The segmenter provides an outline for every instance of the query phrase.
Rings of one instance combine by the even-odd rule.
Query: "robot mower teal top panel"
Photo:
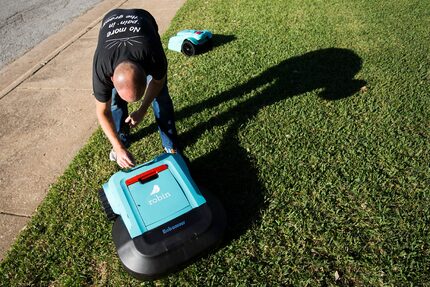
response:
[[[191,210],[190,205],[185,195],[183,190],[168,169],[159,172],[157,177],[147,182],[142,183],[139,181],[127,187],[137,207],[139,213],[143,220],[145,226],[149,227],[161,220],[174,216],[178,213],[182,213]]]
[[[120,215],[132,238],[136,237],[173,219],[205,203],[206,201],[191,178],[185,163],[180,155],[176,154],[164,154],[151,161],[138,166],[128,171],[120,171],[114,174],[107,183],[103,185],[105,193],[114,213]]]

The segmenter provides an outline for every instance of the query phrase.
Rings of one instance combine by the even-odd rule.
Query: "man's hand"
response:
[[[143,111],[140,109],[132,113],[126,118],[125,123],[128,123],[131,128],[133,128],[137,126],[143,119],[146,113],[146,111]]]
[[[136,127],[143,119],[146,114],[147,110],[153,101],[160,93],[165,84],[166,78],[166,74],[161,80],[157,80],[153,78],[150,79],[148,83],[139,109],[128,116],[125,121],[132,128]]]
[[[135,164],[134,158],[132,154],[126,149],[125,148],[121,148],[117,150],[115,150],[116,154],[116,160],[118,165],[122,168],[132,168]]]

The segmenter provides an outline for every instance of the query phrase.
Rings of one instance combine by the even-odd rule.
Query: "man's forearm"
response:
[[[117,150],[124,147],[122,143],[119,139],[115,130],[111,113],[106,111],[98,111],[97,114],[98,120],[102,129],[115,150]]]
[[[165,84],[165,80],[166,76],[161,80],[156,80],[152,79],[149,83],[142,101],[141,105],[139,109],[145,114],[147,110],[153,101],[161,92]]]

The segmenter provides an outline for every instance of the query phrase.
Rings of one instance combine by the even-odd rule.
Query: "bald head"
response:
[[[146,87],[146,74],[140,66],[135,63],[128,61],[124,61],[117,65],[114,71],[112,78],[111,78],[115,88],[122,99],[128,102],[135,102],[141,99],[145,91]]]

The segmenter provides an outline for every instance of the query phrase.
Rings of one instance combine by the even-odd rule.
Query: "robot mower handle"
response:
[[[127,187],[128,186],[131,185],[137,182],[141,182],[142,184],[144,182],[152,179],[158,175],[158,173],[167,169],[168,169],[168,165],[166,164],[164,164],[144,172],[126,180],[125,182]]]

